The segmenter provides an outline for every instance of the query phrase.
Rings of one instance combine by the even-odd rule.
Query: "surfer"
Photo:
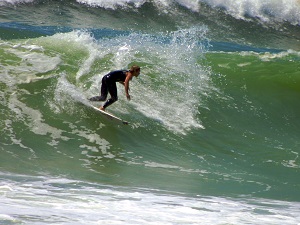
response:
[[[132,99],[131,98],[129,94],[129,81],[131,81],[133,77],[138,77],[140,73],[140,67],[135,65],[133,65],[130,69],[129,71],[125,70],[121,70],[113,71],[107,74],[102,78],[101,91],[101,96],[95,96],[90,98],[89,100],[92,101],[105,101],[107,98],[108,93],[110,94],[111,98],[106,101],[103,106],[102,106],[98,109],[105,111],[106,108],[113,103],[118,100],[116,82],[118,82],[124,85],[125,89],[125,93],[128,100]]]

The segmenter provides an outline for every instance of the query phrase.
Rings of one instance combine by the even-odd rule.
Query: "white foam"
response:
[[[234,0],[200,0],[213,7],[225,9],[227,13],[238,19],[246,19],[247,15],[253,18],[258,18],[264,22],[288,21],[293,24],[298,25],[300,24],[300,7],[299,0],[276,0],[278,1],[270,0],[263,0],[265,1],[257,0],[242,0],[238,1]]]
[[[16,222],[24,224],[38,223],[39,224],[51,224],[55,223],[66,224],[134,224],[145,225],[160,224],[164,225],[177,224],[253,224],[261,225],[266,224],[282,225],[280,224],[293,225],[298,224],[300,219],[300,206],[298,202],[292,202],[272,200],[247,197],[243,198],[233,198],[206,196],[199,196],[189,197],[179,194],[146,189],[132,188],[121,188],[101,185],[94,183],[89,183],[57,177],[36,176],[34,177],[26,176],[8,175],[1,173],[0,187],[5,187],[0,190],[1,196],[0,207],[1,211],[0,218],[0,222]]]
[[[43,48],[41,46],[24,43],[21,43],[13,45],[7,43],[2,47],[6,54],[12,54],[16,57],[20,59],[20,63],[17,59],[15,64],[5,66],[5,76],[1,78],[1,81],[4,81],[7,85],[12,86],[18,83],[27,83],[36,81],[42,79],[46,79],[53,76],[41,75],[52,71],[56,69],[61,62],[61,58],[57,55],[53,56],[46,55]],[[18,79],[15,79],[14,76],[18,76]],[[14,81],[14,83],[11,82]]]
[[[180,167],[179,166],[175,166],[166,164],[157,163],[155,162],[145,161],[144,164],[146,167],[160,168],[169,169],[180,169]]]
[[[1,0],[0,2],[0,6],[2,6],[8,4],[14,4],[12,5],[23,3],[30,3],[36,1],[34,0]]]
[[[199,38],[201,41],[201,35],[205,40],[205,34],[206,30],[202,27],[198,27],[170,33],[171,40],[170,43],[163,43],[155,44],[156,40],[147,38],[143,38],[143,46],[138,48],[140,52],[144,52],[145,56],[140,60],[150,64],[150,70],[146,68],[141,73],[150,73],[155,75],[149,76],[141,76],[142,84],[135,84],[135,89],[138,93],[134,95],[132,103],[138,111],[160,123],[162,123],[166,128],[176,132],[184,134],[192,129],[204,128],[197,116],[199,104],[201,96],[213,88],[210,84],[209,70],[200,66],[196,61],[204,52],[202,44],[198,43]]]
[[[135,6],[135,7],[139,7],[145,3],[147,1],[145,0],[111,0],[113,1],[107,0],[77,0],[77,2],[84,4],[88,4],[88,5],[96,7],[102,7],[106,8],[115,9],[118,7],[128,7],[130,3],[131,4]]]

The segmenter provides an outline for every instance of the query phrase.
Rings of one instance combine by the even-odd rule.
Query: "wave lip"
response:
[[[224,11],[228,14],[238,19],[248,20],[250,18],[254,19],[258,19],[263,22],[282,22],[287,21],[294,25],[300,25],[300,7],[299,0],[286,0],[278,1],[268,0],[264,1],[256,0],[244,0],[240,1],[230,0],[198,0],[194,1],[180,0],[166,1],[157,0],[150,2],[159,8],[163,11],[168,10],[172,10],[174,4],[179,5],[188,9],[194,12],[201,13],[203,3],[206,4],[213,8],[225,10]],[[85,4],[94,7],[101,7],[109,9],[115,9],[119,7],[127,8],[132,6],[138,8],[149,2],[145,0],[124,0],[120,1],[114,0],[115,1],[97,0],[77,0],[78,3]]]
[[[158,9],[159,12],[173,14],[175,9],[177,13],[176,7],[179,6],[187,9],[194,13],[195,12],[201,14],[205,11],[205,7],[208,6],[216,10],[222,10],[227,14],[237,19],[246,20],[258,20],[264,23],[270,23],[287,22],[293,25],[300,25],[300,0],[283,0],[279,1],[267,0],[263,1],[257,0],[242,0],[238,1],[234,0],[156,0],[152,1],[146,0],[120,0],[122,1],[114,0],[109,1],[107,0],[76,0],[77,3],[82,4],[88,7],[98,7],[111,10],[126,9],[137,9],[147,4],[151,4]],[[37,0],[4,0],[0,2],[0,6],[8,5],[27,4],[25,3],[40,2]]]

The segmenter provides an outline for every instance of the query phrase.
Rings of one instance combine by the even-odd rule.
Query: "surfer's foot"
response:
[[[90,98],[89,97],[89,101],[101,101],[101,96],[95,96]]]
[[[105,108],[102,106],[98,108],[101,109],[99,110],[105,111]]]

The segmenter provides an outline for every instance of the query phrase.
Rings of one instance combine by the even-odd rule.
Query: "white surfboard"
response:
[[[101,110],[98,108],[92,105],[89,105],[98,112],[104,115],[108,118],[112,120],[115,120],[120,122],[124,124],[124,125],[128,125],[129,123],[120,118],[115,116],[112,114],[105,111]]]

